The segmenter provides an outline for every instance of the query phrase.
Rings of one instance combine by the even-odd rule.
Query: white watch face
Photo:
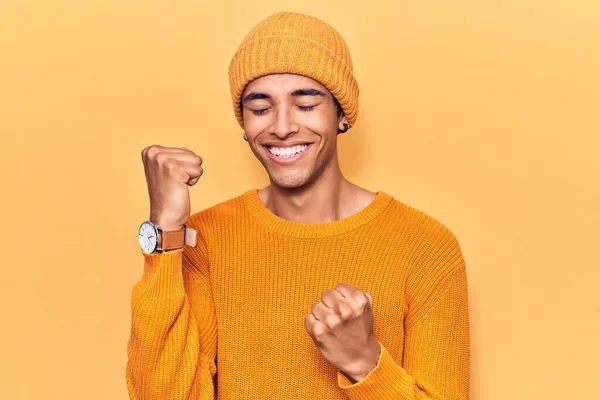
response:
[[[157,243],[157,231],[154,225],[148,221],[142,223],[139,229],[138,239],[140,246],[144,252],[148,253],[152,253],[156,249]]]

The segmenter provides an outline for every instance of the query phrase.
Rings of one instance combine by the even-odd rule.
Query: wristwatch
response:
[[[138,232],[138,240],[142,251],[149,254],[152,253],[183,248],[185,243],[195,247],[195,237],[196,231],[184,225],[183,229],[172,231],[166,231],[159,227],[149,220],[143,222],[140,226]]]

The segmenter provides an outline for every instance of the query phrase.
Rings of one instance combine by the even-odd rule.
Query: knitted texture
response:
[[[348,46],[339,33],[330,24],[309,15],[290,12],[279,12],[268,17],[257,25],[246,35],[232,59],[229,68],[229,81],[235,116],[243,129],[243,121],[240,100],[245,87],[251,81],[262,76],[275,73],[290,73],[306,76],[319,82],[328,89],[339,102],[348,120],[350,128],[357,119],[359,88],[353,74],[352,62]]]
[[[198,230],[198,247],[145,255],[143,275],[133,289],[131,334],[128,344],[126,382],[131,399],[155,400],[244,399],[358,399],[362,400],[439,399],[466,400],[469,395],[470,347],[466,267],[457,240],[449,230],[438,221],[380,191],[366,208],[344,219],[327,223],[305,224],[282,219],[263,205],[255,188],[192,215],[187,224]],[[304,328],[304,318],[326,289],[332,289],[340,282],[351,283],[373,297],[374,333],[382,348],[377,366],[361,381],[353,383],[322,356]]]

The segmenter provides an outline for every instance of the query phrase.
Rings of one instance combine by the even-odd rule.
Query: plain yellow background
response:
[[[357,125],[338,139],[342,169],[350,180],[370,190],[383,190],[446,224],[459,239],[468,267],[472,340],[472,399],[600,399],[600,295],[599,229],[600,223],[600,4],[596,1],[539,0],[477,1],[280,1],[241,2],[97,0],[3,0],[0,4],[0,100],[2,235],[0,294],[0,399],[126,399],[125,369],[130,320],[130,293],[142,272],[143,259],[138,250],[137,228],[148,217],[149,207],[140,152],[146,145],[186,146],[204,157],[204,175],[192,191],[192,209],[197,211],[268,183],[266,174],[248,148],[232,112],[227,76],[228,64],[244,34],[269,14],[285,10],[309,13],[331,23],[349,43],[361,92]]]

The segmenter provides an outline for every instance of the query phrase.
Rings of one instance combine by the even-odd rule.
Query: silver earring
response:
[[[350,126],[346,123],[343,124],[344,128],[343,130],[339,130],[339,133],[346,133],[348,131],[349,127]]]
[[[244,130],[243,139],[246,141],[248,141],[245,131]]]

